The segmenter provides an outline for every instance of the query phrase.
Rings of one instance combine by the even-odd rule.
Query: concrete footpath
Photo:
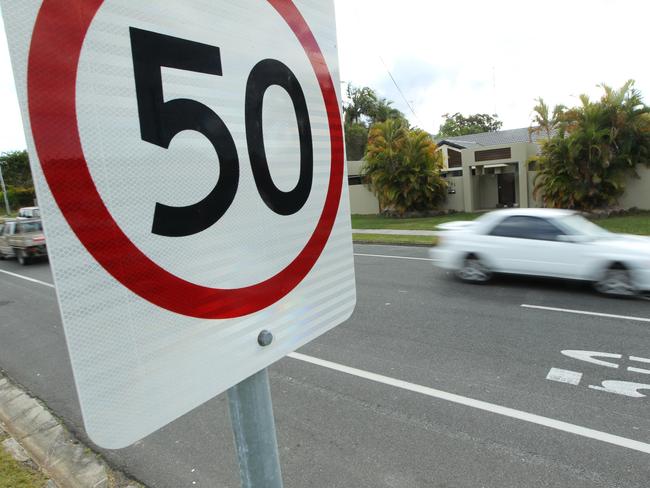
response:
[[[60,488],[138,488],[142,486],[110,468],[100,457],[76,439],[66,428],[60,420],[52,415],[44,405],[0,373],[0,428],[12,437],[2,445],[18,460],[28,458],[36,464],[50,480],[48,486],[56,486]]]

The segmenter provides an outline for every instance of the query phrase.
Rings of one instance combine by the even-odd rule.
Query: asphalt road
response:
[[[358,304],[351,319],[299,351],[305,357],[284,359],[270,369],[282,468],[286,488],[311,487],[644,487],[650,482],[650,389],[650,324],[649,301],[603,299],[585,286],[552,281],[500,278],[488,286],[464,285],[431,268],[424,248],[355,245]],[[52,284],[48,263],[22,267],[11,261],[0,263],[0,368],[48,404],[80,437],[85,438],[53,287],[5,273],[15,273]],[[221,395],[127,449],[100,452],[112,463],[152,487],[239,487],[239,482],[225,396]]]

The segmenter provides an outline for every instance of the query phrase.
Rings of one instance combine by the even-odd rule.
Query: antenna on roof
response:
[[[497,110],[497,105],[496,84],[496,68],[493,64],[492,70],[493,84],[493,96],[494,110],[493,114],[495,115],[498,113]]]

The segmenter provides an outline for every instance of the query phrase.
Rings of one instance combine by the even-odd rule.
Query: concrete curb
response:
[[[60,486],[67,488],[114,488],[131,486],[135,488],[135,483],[117,482],[112,472],[98,456],[74,438],[72,434],[37,400],[15,385],[0,373],[0,420],[5,431],[10,435],[25,449],[42,470]]]

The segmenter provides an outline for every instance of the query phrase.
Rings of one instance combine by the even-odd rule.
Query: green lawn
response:
[[[434,230],[437,225],[446,222],[461,220],[473,220],[482,214],[478,213],[458,213],[436,217],[414,218],[403,219],[369,215],[352,215],[353,241],[358,242],[385,244],[420,245],[435,245],[436,238],[428,236],[390,235],[370,234],[355,234],[353,229],[385,229],[418,230]],[[650,235],[650,211],[642,211],[631,215],[598,219],[593,222],[612,232],[645,235]]]
[[[391,229],[414,230],[434,230],[437,225],[447,222],[461,220],[473,220],[482,214],[479,213],[457,213],[453,214],[433,217],[413,218],[406,218],[402,219],[373,215],[352,215],[352,229]]]
[[[436,242],[436,237],[432,236],[393,235],[369,234],[357,234],[353,233],[353,241],[357,243],[389,244],[400,245],[420,245],[433,246]]]
[[[650,235],[650,212],[640,212],[632,215],[593,220],[596,224],[612,232],[633,234],[646,235]]]
[[[28,466],[17,461],[0,446],[0,488],[42,488],[47,484],[47,479],[39,472],[32,469]],[[1,435],[0,436],[0,443],[6,438]]]

